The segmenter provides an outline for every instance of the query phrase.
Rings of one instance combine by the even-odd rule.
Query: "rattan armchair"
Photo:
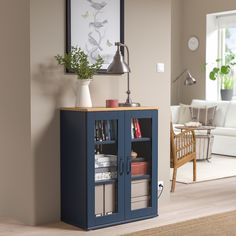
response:
[[[173,168],[173,175],[171,188],[171,192],[174,192],[175,190],[176,181],[177,169],[186,163],[193,161],[193,181],[196,181],[196,142],[194,130],[189,129],[189,130],[182,131],[181,133],[177,134],[174,133],[172,123],[171,126],[170,130],[171,130],[170,136],[171,140],[170,155],[171,156],[170,161],[170,167]]]

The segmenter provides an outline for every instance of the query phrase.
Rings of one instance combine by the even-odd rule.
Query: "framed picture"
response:
[[[99,54],[104,59],[104,63],[102,67],[98,72],[103,74],[106,73],[106,70],[112,60],[117,48],[114,45],[115,42],[119,42],[124,43],[124,0],[66,0],[66,52],[69,52],[73,46],[76,47],[80,47],[89,57],[90,62],[93,63]]]

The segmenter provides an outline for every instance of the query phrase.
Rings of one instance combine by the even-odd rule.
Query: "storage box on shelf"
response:
[[[61,109],[61,217],[64,222],[87,229],[93,229],[110,225],[157,216],[157,199],[156,195],[157,189],[157,108],[145,107],[134,108],[75,108]],[[137,158],[133,159],[131,155],[134,150],[137,154]]]

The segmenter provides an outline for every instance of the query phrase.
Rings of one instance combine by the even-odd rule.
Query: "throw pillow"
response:
[[[192,121],[197,122],[199,122],[203,124],[201,125],[208,126],[213,126],[214,122],[215,112],[216,110],[216,106],[212,106],[214,107],[204,107],[206,108],[198,107],[190,107],[190,110]]]
[[[191,121],[191,117],[190,108],[189,110],[190,106],[189,105],[181,104],[180,103],[179,112],[179,116],[178,123],[180,124],[184,124],[190,121]]]

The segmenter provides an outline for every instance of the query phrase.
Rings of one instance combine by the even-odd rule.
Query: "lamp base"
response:
[[[133,103],[119,103],[119,107],[139,107],[142,105],[139,103],[135,103],[131,102]]]

